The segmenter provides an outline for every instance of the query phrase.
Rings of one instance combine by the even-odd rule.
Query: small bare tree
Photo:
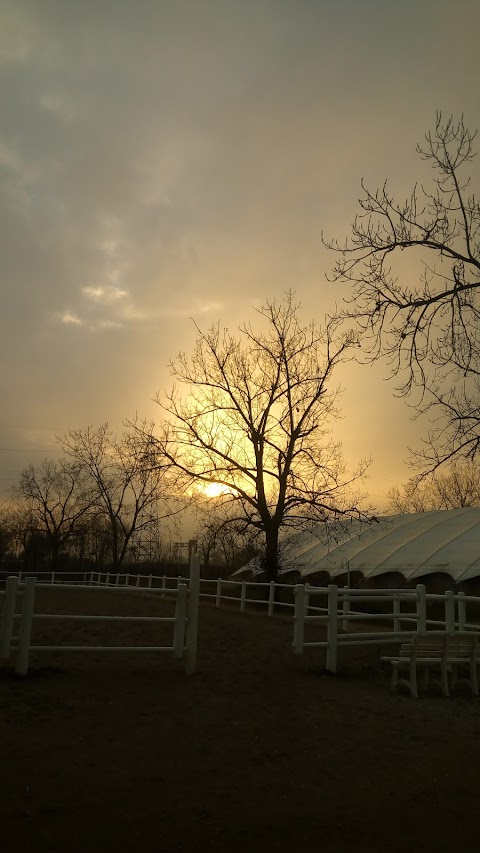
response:
[[[159,519],[171,516],[173,512],[167,501],[163,488],[164,472],[162,467],[151,468],[146,464],[143,447],[140,443],[137,430],[126,430],[120,438],[116,438],[106,423],[97,428],[89,427],[69,431],[59,438],[64,451],[87,476],[96,495],[95,505],[97,513],[108,523],[113,568],[120,567],[130,544],[135,535],[158,524]]]
[[[457,456],[475,457],[480,447],[480,205],[469,187],[470,180],[464,170],[473,159],[475,134],[466,128],[463,120],[445,119],[439,111],[434,131],[426,135],[424,144],[417,146],[418,155],[432,166],[434,173],[432,188],[415,185],[408,199],[399,202],[390,194],[386,181],[380,189],[371,192],[362,181],[364,195],[360,200],[360,212],[353,222],[351,239],[343,244],[328,240],[325,245],[339,253],[333,272],[333,280],[350,282],[353,291],[342,317],[356,318],[363,332],[363,349],[370,361],[384,355],[389,362],[392,374],[399,380],[398,391],[407,396],[417,391],[412,399],[420,414],[429,411],[433,417],[433,426],[426,436],[423,449],[414,453],[413,462],[422,471],[429,472]],[[421,261],[421,270],[417,283],[394,264],[404,250]]]
[[[61,551],[76,534],[95,502],[95,496],[80,465],[61,458],[57,463],[47,459],[37,466],[31,464],[22,471],[18,482],[11,491],[17,506],[17,536],[20,532],[20,527],[24,527],[23,535],[41,535],[46,543],[50,554],[51,568],[56,569]]]
[[[198,338],[192,356],[182,353],[170,364],[176,383],[171,391],[157,400],[166,414],[159,437],[147,436],[150,450],[168,460],[186,491],[215,484],[224,488],[223,502],[232,507],[230,522],[262,531],[265,544],[264,566],[268,579],[275,579],[279,566],[279,535],[281,528],[331,520],[361,512],[356,496],[349,489],[364,473],[368,463],[364,462],[349,476],[341,451],[341,445],[328,437],[330,423],[338,414],[336,405],[338,393],[331,385],[334,371],[357,343],[353,333],[339,331],[338,323],[331,321],[321,330],[313,322],[305,326],[300,319],[300,307],[289,292],[281,303],[267,302],[259,311],[259,331],[242,324],[237,338],[218,325],[203,333],[197,326]],[[185,397],[180,394],[179,386],[186,388]]]

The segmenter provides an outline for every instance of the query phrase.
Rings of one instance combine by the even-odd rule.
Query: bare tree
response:
[[[351,239],[343,244],[326,240],[326,245],[338,253],[332,280],[348,282],[354,287],[342,317],[356,318],[363,332],[363,347],[368,359],[387,358],[392,373],[399,381],[397,391],[407,396],[417,391],[412,398],[420,414],[430,411],[433,425],[425,438],[423,448],[414,454],[413,463],[426,473],[457,456],[474,457],[480,447],[480,206],[470,188],[465,169],[473,159],[475,134],[466,129],[463,120],[445,119],[439,111],[434,131],[426,135],[424,144],[416,146],[420,157],[431,165],[434,175],[431,188],[415,186],[407,200],[399,202],[390,194],[386,181],[380,189],[371,192],[362,181],[364,195],[359,201],[361,211],[354,220]],[[417,282],[403,275],[399,256],[406,250],[422,264]]]
[[[20,474],[19,481],[11,491],[17,503],[17,536],[20,532],[19,526],[23,526],[27,538],[34,533],[43,537],[50,554],[51,567],[55,570],[62,549],[75,535],[95,501],[95,496],[86,480],[85,474],[78,463],[60,459],[57,463],[47,459],[37,466],[30,464]]]
[[[13,543],[15,535],[14,519],[14,515],[10,507],[5,506],[0,508],[0,561],[7,555]]]
[[[195,532],[199,552],[205,567],[208,568],[210,561],[215,554],[220,555],[223,559],[226,568],[230,573],[237,566],[259,555],[258,541],[259,537],[259,531],[236,518],[235,511],[235,505],[225,504],[222,498],[214,499],[207,497],[203,502],[202,518]]]
[[[395,512],[406,513],[455,508],[480,505],[480,470],[478,465],[466,464],[456,461],[450,465],[446,473],[436,472],[427,480],[419,482],[417,478],[413,478],[400,488],[394,487],[388,494],[390,509]]]
[[[69,431],[59,438],[64,451],[86,473],[96,493],[96,510],[108,523],[110,535],[110,545],[113,567],[118,568],[122,563],[133,537],[146,529],[156,527],[159,519],[172,515],[172,509],[168,506],[163,489],[164,472],[162,467],[151,468],[146,464],[143,450],[136,430],[126,430],[120,438],[116,438],[106,423],[97,428],[89,427]]]
[[[186,491],[215,484],[224,488],[223,502],[232,507],[231,522],[262,531],[265,543],[265,570],[269,579],[275,579],[279,566],[279,530],[287,525],[298,526],[360,513],[357,498],[351,494],[350,487],[366,470],[365,461],[349,476],[341,451],[341,445],[328,437],[330,421],[338,415],[336,404],[339,391],[331,388],[333,372],[357,343],[351,332],[340,333],[337,322],[329,322],[324,329],[300,323],[299,308],[290,292],[280,304],[267,301],[259,311],[259,330],[255,332],[251,325],[241,325],[238,338],[216,325],[204,333],[197,327],[198,337],[192,356],[182,353],[170,364],[176,383],[171,391],[157,400],[166,414],[159,437],[148,436],[151,450],[169,461]],[[186,389],[185,397],[180,394],[180,386]]]

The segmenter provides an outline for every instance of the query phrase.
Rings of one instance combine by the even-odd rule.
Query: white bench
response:
[[[477,675],[478,657],[478,640],[476,634],[461,632],[449,635],[444,632],[433,632],[418,634],[411,640],[402,644],[397,655],[381,657],[382,661],[390,662],[392,666],[392,690],[399,686],[407,686],[414,697],[418,698],[417,675],[417,668],[423,669],[423,687],[425,690],[430,683],[440,684],[443,694],[448,697],[460,677],[467,681],[474,695],[479,695]],[[440,669],[440,679],[432,679],[430,675],[432,668]],[[408,670],[408,678],[401,678],[400,670]]]

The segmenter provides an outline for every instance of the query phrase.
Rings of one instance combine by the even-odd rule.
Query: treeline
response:
[[[134,427],[127,429],[119,436],[115,436],[106,423],[97,428],[89,427],[68,432],[59,438],[62,454],[57,461],[45,460],[36,466],[30,464],[22,471],[0,516],[0,560],[20,559],[27,569],[47,566],[55,571],[59,566],[92,564],[119,569],[126,561],[135,563],[145,561],[158,564],[172,557],[172,548],[162,528],[163,521],[173,521],[182,507],[178,499],[170,498],[167,492],[164,469],[160,466],[144,465],[143,448]]]
[[[63,453],[57,461],[46,459],[38,465],[29,464],[20,474],[18,481],[11,490],[11,498],[0,512],[0,563],[10,567],[19,563],[26,570],[70,570],[93,568],[115,571],[130,569],[143,572],[171,570],[175,573],[181,566],[187,564],[192,551],[198,549],[206,575],[231,572],[258,553],[258,536],[228,522],[228,516],[215,500],[203,498],[197,493],[181,494],[168,466],[145,456],[145,444],[140,430],[134,425],[125,430],[120,437],[114,435],[106,423],[97,428],[90,427],[69,431],[58,439]],[[196,515],[196,527],[189,542],[179,541],[179,525],[188,509]]]

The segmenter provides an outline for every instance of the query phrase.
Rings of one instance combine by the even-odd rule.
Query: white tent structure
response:
[[[284,571],[297,571],[303,581],[320,572],[326,572],[333,583],[338,576],[360,571],[364,581],[392,572],[401,574],[407,582],[435,573],[446,573],[457,584],[480,576],[480,507],[467,507],[458,509],[423,512],[385,517],[368,526],[354,521],[336,535],[326,535],[324,526],[292,537],[285,545],[285,556],[289,566]],[[249,566],[234,574],[243,575]]]

